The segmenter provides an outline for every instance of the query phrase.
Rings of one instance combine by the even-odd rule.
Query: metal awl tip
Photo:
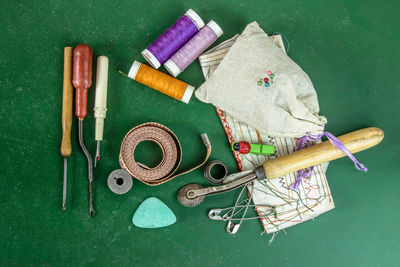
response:
[[[67,189],[66,191],[67,183],[67,157],[64,157],[64,171],[63,188],[63,200],[62,209],[65,210],[66,210],[66,197]]]

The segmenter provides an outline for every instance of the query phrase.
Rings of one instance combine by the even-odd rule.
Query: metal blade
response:
[[[96,167],[97,163],[98,160],[99,162],[100,158],[100,141],[97,141],[96,152],[95,156],[94,167]]]
[[[253,170],[245,170],[247,171],[237,172],[239,173],[234,173],[229,175],[223,180],[223,184],[226,184],[238,179],[239,179],[255,171]]]

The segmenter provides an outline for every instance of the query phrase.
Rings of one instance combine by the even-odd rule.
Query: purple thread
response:
[[[199,31],[195,23],[186,15],[181,17],[170,27],[150,45],[146,48],[154,55],[161,65],[175,52],[184,44],[195,34]]]
[[[297,146],[297,150],[301,150],[304,142],[309,148],[310,146],[309,141],[316,141],[321,139],[324,134],[327,137],[331,144],[332,144],[337,148],[346,154],[354,163],[356,169],[365,172],[369,170],[355,158],[355,157],[345,146],[339,139],[329,132],[324,132],[318,135],[313,135],[309,132],[307,132],[308,135],[301,137]],[[298,171],[298,177],[294,183],[290,187],[291,190],[297,190],[303,178],[310,176],[315,166],[311,166],[308,170],[304,169]]]
[[[182,47],[174,54],[170,58],[178,67],[182,71],[187,67],[203,52],[214,42],[218,39],[217,35],[207,24],[191,39]]]

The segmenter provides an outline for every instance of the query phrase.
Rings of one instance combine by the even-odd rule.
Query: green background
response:
[[[399,210],[400,135],[399,110],[400,85],[399,20],[400,2],[396,1],[177,1],[60,1],[36,1],[2,0],[0,13],[0,265],[58,265],[193,266],[378,266],[398,265],[400,257]],[[231,172],[236,171],[236,164],[231,154],[225,134],[213,106],[202,103],[195,98],[187,105],[172,99],[120,75],[117,70],[128,71],[133,60],[144,61],[139,53],[189,8],[193,8],[205,21],[214,20],[225,30],[218,43],[242,31],[248,22],[257,21],[267,33],[282,32],[290,42],[289,56],[301,66],[312,79],[319,97],[321,114],[328,118],[327,130],[337,135],[368,126],[376,126],[385,130],[385,138],[379,146],[358,154],[358,159],[370,169],[367,173],[357,172],[349,159],[341,159],[332,163],[327,173],[336,208],[312,221],[295,226],[278,235],[270,246],[258,220],[244,223],[237,235],[227,235],[224,222],[210,221],[207,216],[208,209],[233,205],[237,191],[208,198],[201,206],[192,209],[181,207],[176,198],[177,189],[190,181],[205,184],[201,169],[157,187],[149,187],[136,181],[128,195],[115,195],[107,187],[106,180],[109,173],[119,167],[118,154],[122,139],[129,129],[143,122],[154,121],[164,124],[175,132],[183,145],[182,170],[202,160],[205,150],[198,135],[207,131],[213,147],[211,158],[225,161]],[[63,46],[74,46],[85,42],[93,48],[95,60],[100,54],[110,57],[108,109],[102,146],[102,160],[94,172],[94,201],[97,214],[93,219],[88,216],[87,171],[86,160],[77,144],[77,120],[73,122],[73,153],[68,162],[68,194],[67,211],[61,211],[63,160],[60,155],[63,55]],[[149,196],[156,196],[165,202],[177,216],[177,223],[167,228],[151,230],[135,228],[130,219],[141,202]],[[89,114],[85,120],[85,142],[93,156],[95,148],[93,111],[94,86],[89,90]],[[197,60],[179,78],[198,87],[204,80]]]

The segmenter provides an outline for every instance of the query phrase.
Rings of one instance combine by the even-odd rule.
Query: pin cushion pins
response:
[[[272,72],[272,71],[268,70],[270,71],[266,71],[268,72],[266,73],[268,77],[266,77],[262,79],[257,82],[257,83],[260,87],[263,83],[264,81],[264,86],[267,87],[268,87],[273,83],[273,79],[275,76]]]

